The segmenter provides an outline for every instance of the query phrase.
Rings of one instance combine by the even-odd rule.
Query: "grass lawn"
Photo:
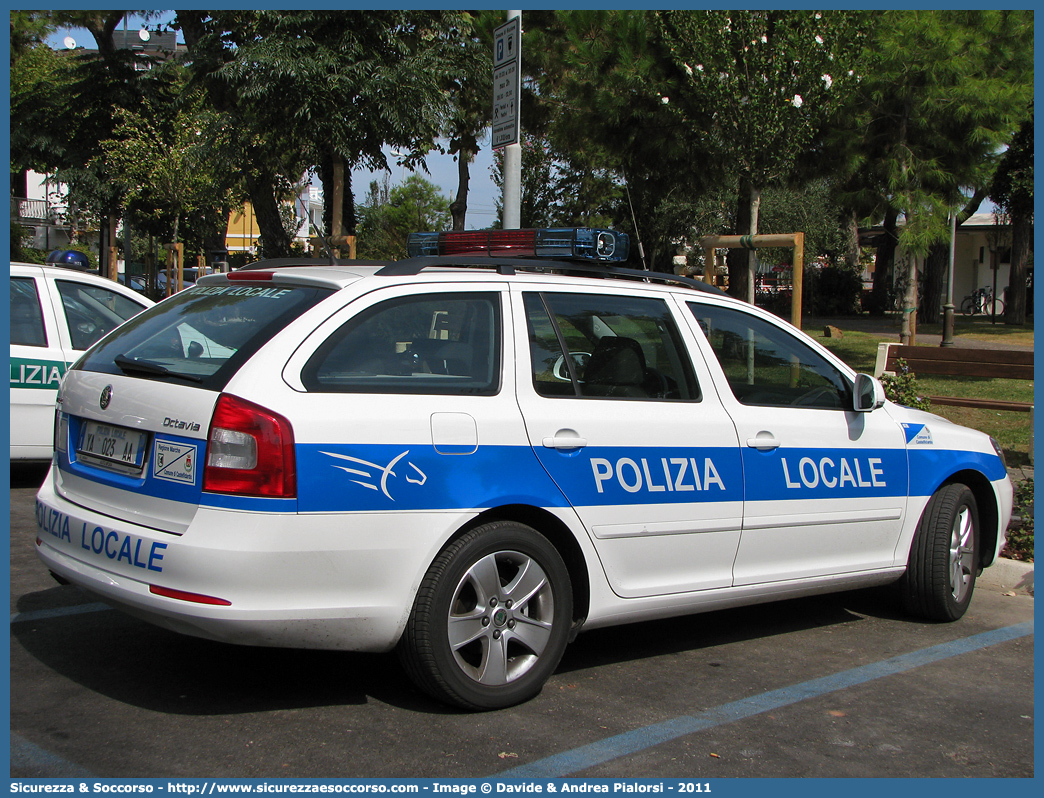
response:
[[[1009,465],[1029,464],[1032,426],[1030,413],[978,409],[937,405],[931,411],[964,426],[982,430],[997,439],[1005,451]],[[968,377],[968,378],[927,375],[916,379],[921,395],[961,396],[1033,402],[1033,381]],[[805,332],[833,351],[858,372],[873,373],[878,344],[887,339],[875,333],[846,329],[843,320],[833,320],[844,332],[843,338],[826,338],[822,326],[806,325]],[[957,317],[955,334],[960,338],[1001,342],[1029,346],[1033,346],[1033,329],[1031,325],[1016,327],[1001,324],[991,325],[989,319]],[[920,325],[918,334],[941,334],[941,325]]]

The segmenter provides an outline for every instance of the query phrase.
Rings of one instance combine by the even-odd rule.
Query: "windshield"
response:
[[[329,289],[239,283],[235,285],[193,286],[136,317],[78,362],[73,369],[104,373],[126,374],[148,378],[196,384],[212,390],[222,390],[240,365],[291,321],[332,293]]]

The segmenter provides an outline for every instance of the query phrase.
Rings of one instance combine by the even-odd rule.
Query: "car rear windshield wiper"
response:
[[[127,357],[126,355],[120,354],[114,358],[114,363],[127,375],[134,373],[152,376],[166,376],[196,382],[202,382],[202,378],[196,375],[180,373],[173,371],[167,367],[155,362]]]

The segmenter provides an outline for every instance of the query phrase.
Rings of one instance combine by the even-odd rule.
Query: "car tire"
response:
[[[965,484],[951,483],[941,487],[930,499],[923,513],[914,536],[906,572],[900,582],[900,592],[905,609],[916,616],[935,621],[955,621],[962,617],[970,604],[978,569],[979,519],[975,497]]]
[[[546,538],[527,525],[509,521],[497,521],[474,528],[444,549],[431,565],[422,582],[398,649],[405,670],[419,687],[438,700],[469,710],[491,710],[519,704],[537,695],[558,664],[568,642],[572,616],[572,594],[569,573],[559,552]]]

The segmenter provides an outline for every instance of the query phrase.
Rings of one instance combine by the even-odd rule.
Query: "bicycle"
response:
[[[986,286],[975,290],[963,299],[961,305],[961,310],[964,315],[969,316],[978,314],[1002,316],[1006,310],[1003,300],[994,296],[991,286]]]

